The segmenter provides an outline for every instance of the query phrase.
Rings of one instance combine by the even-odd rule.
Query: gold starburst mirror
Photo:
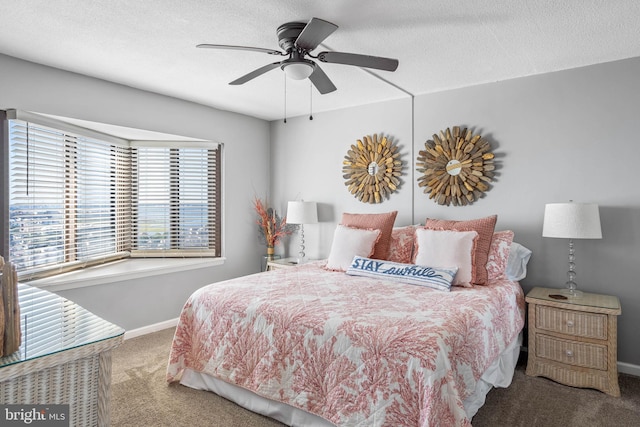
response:
[[[373,136],[365,136],[350,147],[343,161],[343,177],[350,193],[363,203],[380,203],[399,187],[403,165],[398,150],[398,146],[386,137],[381,135],[373,134]]]
[[[462,206],[470,204],[482,197],[483,193],[489,190],[491,182],[494,176],[494,155],[491,151],[490,143],[479,135],[473,135],[472,130],[456,126],[433,135],[432,139],[426,141],[424,150],[419,151],[416,166],[416,170],[422,174],[418,179],[418,186],[424,188],[424,193],[429,194],[429,198],[441,205],[449,205]]]

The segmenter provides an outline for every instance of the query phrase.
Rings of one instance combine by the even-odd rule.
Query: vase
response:
[[[267,250],[266,255],[263,255],[262,257],[261,270],[262,272],[266,271],[266,267],[268,262],[276,259],[281,259],[280,255],[275,255],[274,251],[274,247],[270,246],[267,246]]]

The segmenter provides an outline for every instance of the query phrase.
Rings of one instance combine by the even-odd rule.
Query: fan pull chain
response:
[[[287,116],[286,110],[287,92],[287,78],[285,73],[283,73],[284,77],[284,122],[286,125],[287,121],[286,114]]]
[[[311,82],[311,80],[309,84],[310,90],[310,113],[309,120],[313,120],[312,109],[312,102],[313,86]]]

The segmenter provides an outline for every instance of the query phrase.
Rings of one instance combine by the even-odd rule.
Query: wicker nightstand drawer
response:
[[[606,340],[607,338],[607,315],[601,314],[581,312],[573,310],[566,310],[548,306],[538,305],[536,308],[536,328],[556,332],[564,334]]]
[[[607,370],[607,347],[602,345],[592,344],[562,339],[542,334],[536,334],[536,356],[566,364],[602,370]]]

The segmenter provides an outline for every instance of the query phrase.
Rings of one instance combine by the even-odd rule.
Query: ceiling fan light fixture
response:
[[[388,71],[395,71],[399,65],[397,59],[350,53],[329,51],[321,52],[316,55],[311,54],[327,37],[337,30],[338,26],[330,22],[315,17],[307,22],[288,22],[277,28],[278,43],[282,50],[277,50],[246,46],[211,44],[198,44],[198,48],[204,47],[218,49],[230,49],[263,52],[271,55],[288,56],[287,59],[262,66],[229,83],[231,85],[241,85],[278,67],[284,71],[285,76],[294,80],[301,80],[308,79],[320,94],[329,94],[337,89],[319,65],[315,61],[305,58],[309,57],[324,63],[331,63],[355,66],[363,68],[370,68]]]
[[[290,78],[294,80],[302,80],[308,78],[312,74],[314,70],[314,66],[312,62],[308,61],[303,61],[299,62],[287,62],[282,64],[282,68],[286,75]]]

